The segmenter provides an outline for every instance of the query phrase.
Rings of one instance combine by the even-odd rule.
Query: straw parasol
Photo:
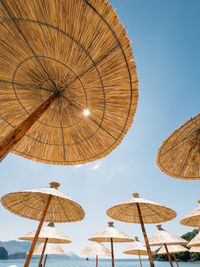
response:
[[[178,261],[177,260],[175,256],[176,253],[185,252],[189,250],[185,247],[180,245],[168,245],[167,247],[169,254],[172,254],[177,265],[179,267]],[[162,255],[163,254],[167,254],[166,249],[164,246],[162,246],[157,253],[158,254]]]
[[[104,245],[98,242],[93,242],[92,244],[84,248],[80,253],[86,255],[96,256],[96,267],[98,267],[98,256],[111,256],[111,251],[107,249]]]
[[[31,259],[32,254],[40,232],[42,225],[44,221],[61,223],[62,222],[72,222],[79,221],[83,219],[85,214],[82,208],[79,204],[72,200],[57,189],[61,184],[54,182],[50,182],[50,188],[37,189],[33,190],[29,190],[7,194],[2,197],[1,200],[2,205],[11,212],[19,216],[35,220],[39,220],[40,222],[37,229],[35,237],[33,241],[28,255],[25,263],[24,267],[28,267]]]
[[[141,243],[138,239],[138,237],[135,237],[135,239],[126,249],[123,253],[126,254],[137,255],[139,256],[140,266],[142,267],[142,264],[140,255],[148,255],[148,253],[145,245]]]
[[[1,44],[0,53],[1,57],[0,66],[0,104],[1,108],[0,133],[0,161],[10,152],[37,161],[50,164],[67,165],[83,164],[103,157],[110,153],[121,141],[131,126],[136,109],[138,97],[138,80],[130,42],[123,27],[109,2],[104,0],[56,0],[52,1],[46,0],[32,0],[31,2],[23,0],[0,0],[0,40]]]
[[[107,210],[107,215],[112,218],[117,220],[126,222],[131,223],[140,223],[141,225],[142,230],[146,246],[151,267],[155,266],[154,265],[152,255],[149,244],[144,224],[145,223],[149,224],[156,223],[164,222],[172,219],[176,217],[176,212],[166,207],[160,205],[151,201],[140,198],[138,193],[134,193],[132,199],[128,201],[114,206]]]
[[[92,241],[101,242],[110,242],[111,244],[112,264],[112,267],[114,267],[114,255],[113,242],[131,242],[134,240],[126,234],[120,231],[114,227],[113,222],[108,222],[108,227],[107,227],[100,232],[97,233],[88,239],[88,240]]]
[[[37,242],[43,242],[44,244],[42,252],[42,253],[38,254],[41,255],[40,260],[38,266],[39,267],[41,266],[42,260],[45,253],[46,251],[46,247],[48,243],[71,243],[71,240],[65,235],[57,229],[55,228],[54,223],[49,223],[49,224],[41,229]],[[36,234],[36,231],[33,231],[19,238],[20,240],[33,241]],[[50,254],[48,253],[46,253],[46,254]]]
[[[189,250],[190,253],[200,253],[200,246],[196,247],[191,247]]]
[[[199,247],[200,245],[200,228],[198,228],[198,232],[199,231],[197,235],[192,239],[190,241],[187,245],[189,247]]]
[[[46,254],[44,262],[43,267],[45,267],[48,254],[49,255],[66,255],[66,254],[63,249],[59,246],[55,244],[51,243],[48,243],[46,246],[45,250],[45,254],[44,252],[45,256]],[[33,255],[38,256],[42,255],[43,249],[44,251],[44,247],[45,245],[43,244],[39,244],[41,245],[36,246],[34,250]],[[41,266],[40,264],[39,266]]]
[[[200,205],[199,206],[185,216],[180,222],[182,225],[197,227],[199,227],[200,225]],[[198,201],[199,205],[200,203],[200,201]]]
[[[166,174],[174,178],[180,179],[191,180],[196,180],[200,179],[200,113],[195,116],[187,121],[171,134],[162,144],[158,151],[157,156],[157,164],[160,169]]]
[[[166,253],[168,256],[169,261],[172,267],[174,267],[173,266],[168,249],[167,245],[183,245],[188,243],[189,242],[177,236],[162,229],[161,225],[157,225],[158,230],[157,231],[150,239],[149,237],[149,242],[150,246],[157,246],[164,245],[166,252]]]

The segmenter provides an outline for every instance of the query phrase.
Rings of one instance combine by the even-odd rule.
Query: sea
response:
[[[88,260],[90,261],[82,260],[73,260],[75,261],[65,260],[47,259],[46,265],[44,266],[49,267],[96,267],[96,263],[95,260]],[[25,260],[0,260],[0,267],[23,267],[24,265]],[[115,267],[140,267],[139,261],[133,260],[134,261],[128,260],[116,260],[115,263]],[[200,263],[193,263],[179,262],[179,267],[195,267],[200,266]],[[98,267],[110,267],[112,266],[111,261],[105,261],[99,260]],[[166,262],[154,261],[155,267],[170,267],[170,266],[169,262]],[[38,259],[32,259],[30,265],[28,266],[33,267],[38,267]],[[149,262],[146,260],[142,262],[142,266],[145,267],[150,267]],[[174,267],[178,267],[174,261]]]

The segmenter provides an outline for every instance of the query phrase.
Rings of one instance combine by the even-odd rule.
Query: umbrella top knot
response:
[[[135,241],[139,241],[137,236],[135,236]]]
[[[114,222],[108,222],[108,226],[110,227],[114,227],[114,224],[113,226]]]
[[[139,194],[137,193],[133,193],[132,196],[136,198],[140,197],[139,196]]]
[[[52,222],[51,222],[46,226],[50,227],[54,227],[54,223]]]
[[[198,200],[199,205],[200,204],[200,200]]]
[[[56,182],[51,182],[50,184],[49,182],[50,188],[58,189],[59,186],[60,188],[60,183]]]
[[[163,230],[161,224],[157,225],[156,226],[158,230]]]

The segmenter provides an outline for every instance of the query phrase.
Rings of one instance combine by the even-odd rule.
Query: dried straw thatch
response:
[[[37,242],[45,242],[47,238],[48,239],[47,243],[71,243],[71,240],[65,235],[62,232],[55,228],[54,224],[53,223],[49,223],[47,226],[43,227],[42,228],[39,235]],[[33,232],[28,233],[23,236],[19,238],[20,240],[33,241],[34,237],[35,237],[36,231],[31,231]],[[50,254],[48,253],[47,253],[45,254]],[[46,252],[46,249],[45,250]]]
[[[122,252],[125,254],[138,255],[148,255],[148,253],[145,245],[139,241],[137,237],[135,237],[135,240],[125,249],[126,250]]]
[[[53,182],[50,184],[50,188],[37,189],[33,190],[29,190],[7,194],[2,197],[1,200],[2,205],[11,212],[19,216],[35,220],[40,220],[41,218],[42,212],[44,208],[44,204],[46,203],[49,196],[52,196],[51,201],[46,214],[45,219],[46,222],[68,222],[79,221],[83,219],[85,214],[82,208],[79,204],[72,200],[57,189],[60,184]]]
[[[138,97],[138,83],[135,64],[133,58],[130,42],[123,27],[111,5],[106,0],[56,0],[52,1],[46,0],[0,0],[0,41],[1,45],[0,50],[1,59],[0,64],[0,141],[0,160],[10,151],[19,155],[37,161],[50,164],[74,165],[96,160],[105,156],[118,146],[131,126],[136,109]]]
[[[200,227],[200,205],[199,206],[185,216],[180,222],[182,225],[197,227]],[[198,201],[199,205],[200,203],[200,201]]]
[[[168,245],[167,248],[170,254],[181,253],[179,252],[184,252],[188,251],[188,249],[180,245]],[[167,254],[166,249],[164,246],[162,246],[157,253],[158,254],[162,255],[163,254]]]
[[[187,245],[189,247],[199,247],[200,245],[200,232],[191,240],[190,241]],[[200,228],[198,229],[199,231],[200,229]]]
[[[80,253],[84,255],[99,256],[111,256],[111,251],[102,244],[97,242],[93,242],[92,244],[84,248]]]
[[[161,225],[157,225],[158,230],[157,231],[150,239],[149,237],[149,242],[150,246],[159,246],[164,244],[169,245],[183,245],[188,243],[189,242],[173,234],[166,231],[161,228]]]
[[[138,203],[141,211],[143,221],[145,224],[149,224],[163,222],[170,220],[176,217],[176,212],[171,209],[161,205],[145,199],[139,198],[139,194],[135,193],[134,192],[132,199],[123,203],[121,203],[112,207],[107,210],[106,214],[110,217],[116,220],[122,221],[130,223],[140,223],[139,215],[138,212],[137,205]]]
[[[186,122],[171,134],[162,144],[158,151],[157,158],[157,164],[160,169],[165,173],[170,176],[178,179],[193,180],[200,179],[200,113],[195,116]]]
[[[196,247],[191,247],[189,250],[190,253],[200,253],[200,246]]]
[[[46,246],[44,254],[49,255],[66,255],[66,254],[63,249],[59,246],[55,244],[50,243],[49,242]],[[35,247],[33,254],[33,255],[38,256],[40,256],[42,254],[42,250],[43,250],[44,245],[43,243]]]

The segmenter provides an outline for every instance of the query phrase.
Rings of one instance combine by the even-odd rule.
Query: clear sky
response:
[[[165,1],[157,0],[112,0],[111,4],[116,11],[121,21],[127,28],[128,37],[132,40],[132,46],[136,64],[139,82],[139,100],[134,122],[121,144],[109,155],[103,159],[83,166],[74,167],[68,166],[57,166],[41,164],[10,154],[6,158],[0,165],[1,187],[1,196],[7,193],[29,189],[48,187],[49,181],[57,181],[61,183],[60,190],[84,207],[86,215],[82,222],[59,224],[55,226],[71,238],[73,244],[65,245],[65,250],[79,253],[82,248],[89,244],[88,238],[92,235],[106,227],[110,218],[106,216],[106,210],[114,205],[130,199],[132,193],[137,192],[144,198],[167,206],[177,211],[177,217],[171,221],[163,224],[163,228],[175,234],[180,235],[194,228],[179,225],[179,220],[190,211],[197,207],[197,202],[200,198],[199,190],[200,186],[200,181],[183,181],[170,178],[160,171],[156,165],[156,157],[157,151],[162,142],[179,126],[199,112],[200,88],[199,82],[200,78],[200,18],[199,14],[200,6],[200,0],[169,0]],[[0,240],[13,240],[24,234],[37,228],[38,222],[16,216],[0,206]],[[139,225],[115,221],[115,226],[131,236],[137,235],[143,243],[143,237]],[[123,256],[122,251],[128,244],[115,244],[116,256],[119,257]],[[155,225],[148,225],[146,229],[149,237],[156,231]]]

